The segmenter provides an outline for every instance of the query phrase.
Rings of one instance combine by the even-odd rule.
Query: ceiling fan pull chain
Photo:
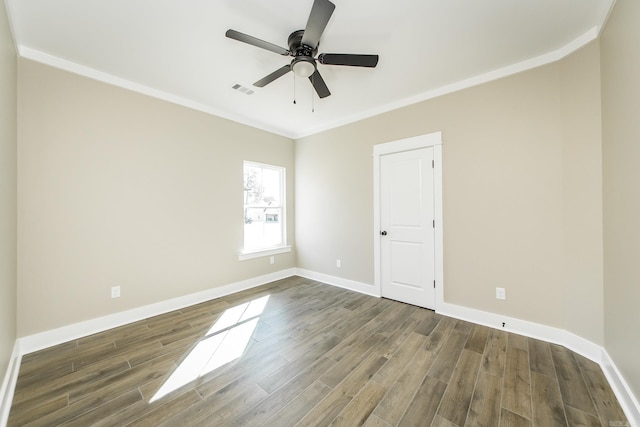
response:
[[[311,76],[312,82],[311,93],[312,109],[312,113],[316,112],[315,111],[315,109],[314,100],[315,100],[314,91],[315,84],[314,79],[315,81],[314,75]]]
[[[295,72],[293,75],[293,95],[294,93],[293,101],[294,106],[296,103],[296,89]]]

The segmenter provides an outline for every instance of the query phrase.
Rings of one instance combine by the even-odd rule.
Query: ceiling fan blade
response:
[[[326,84],[317,69],[309,78],[311,82],[319,97],[322,98],[328,97],[331,94]]]
[[[277,79],[282,76],[291,71],[291,66],[292,65],[288,64],[270,74],[258,81],[252,84],[257,87],[263,87]]]
[[[231,29],[226,31],[226,37],[242,42],[264,49],[277,53],[286,57],[292,53],[290,51],[274,44],[270,43],[254,37]]]
[[[318,60],[321,64],[366,67],[376,67],[379,57],[378,55],[360,54],[335,54],[329,53],[327,54],[323,53],[318,56]]]
[[[314,49],[317,47],[322,34],[332,15],[335,8],[334,4],[328,0],[315,0],[311,10],[302,40],[302,44],[309,46]]]

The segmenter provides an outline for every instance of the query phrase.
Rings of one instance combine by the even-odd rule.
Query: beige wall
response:
[[[599,345],[604,345],[603,282],[602,166],[600,70],[600,56],[599,43],[595,42],[570,56],[560,63],[561,71],[563,138],[562,153],[563,183],[563,216],[564,250],[563,258],[565,302],[565,323],[564,328]]]
[[[270,266],[267,258],[237,261],[242,244],[242,160],[249,160],[284,166],[288,170],[289,238],[294,241],[293,177],[294,153],[292,140],[98,82],[27,60],[18,60],[18,335],[22,336],[224,285],[295,266],[294,252],[276,256],[276,263]],[[110,299],[110,287],[121,285],[122,298]]]
[[[296,229],[299,267],[366,283],[373,284],[372,146],[376,144],[437,131],[443,131],[443,155],[445,298],[448,302],[572,330],[597,343],[602,343],[602,308],[597,306],[602,294],[601,220],[599,184],[601,155],[598,148],[598,124],[590,124],[582,131],[581,124],[599,120],[599,79],[598,46],[595,42],[564,61],[401,109],[296,141]],[[506,287],[507,301],[495,300],[495,286]],[[583,310],[570,299],[581,292],[580,301],[589,304]],[[580,225],[573,224],[565,212],[581,217]],[[586,133],[588,150],[581,150],[579,144]],[[335,268],[335,258],[342,258],[342,269]],[[580,93],[579,99],[563,99]]]
[[[7,368],[16,337],[16,178],[16,146],[17,142],[16,123],[16,55],[8,24],[4,3],[0,7],[0,383]]]
[[[605,284],[604,305],[605,347],[633,390],[636,396],[640,396],[640,334],[637,329],[640,324],[640,186],[640,25],[640,3],[636,0],[618,0],[601,39],[602,59],[602,122],[604,193],[604,272]]]

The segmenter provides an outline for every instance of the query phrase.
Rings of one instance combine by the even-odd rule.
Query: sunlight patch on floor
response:
[[[238,358],[243,354],[269,299],[268,295],[226,310],[223,314],[214,324],[203,339],[198,343],[151,399],[149,404],[184,386],[204,375]]]

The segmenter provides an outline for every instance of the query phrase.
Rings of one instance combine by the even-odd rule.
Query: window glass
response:
[[[284,217],[285,211],[284,207],[285,191],[284,184],[285,168],[250,162],[244,162],[244,252],[249,252],[280,247],[286,244],[285,233]]]

